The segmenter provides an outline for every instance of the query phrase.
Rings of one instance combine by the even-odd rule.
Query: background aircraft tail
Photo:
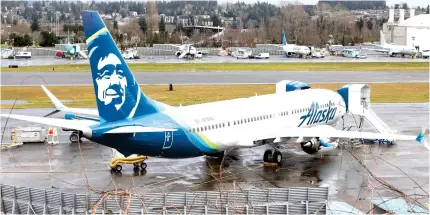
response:
[[[98,110],[100,118],[100,123],[136,117],[153,113],[158,111],[157,107],[152,100],[147,97],[141,90],[138,84],[121,54],[112,37],[101,18],[98,12],[94,11],[82,11],[82,17],[88,51],[88,53],[97,103]]]
[[[286,32],[282,31],[282,45],[286,45],[287,43],[285,33]]]
[[[385,40],[384,35],[381,29],[380,31],[380,45],[383,46],[387,44]]]

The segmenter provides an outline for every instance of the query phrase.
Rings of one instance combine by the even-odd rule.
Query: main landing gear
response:
[[[69,138],[70,142],[75,143],[81,142],[80,140],[82,135],[81,135],[79,131],[76,131],[72,132],[72,133]]]
[[[270,150],[266,150],[264,154],[263,159],[264,163],[278,164],[279,166],[282,162],[282,155],[280,151],[274,150],[276,151]]]

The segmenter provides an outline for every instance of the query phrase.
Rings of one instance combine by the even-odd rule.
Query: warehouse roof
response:
[[[401,22],[397,25],[400,26],[409,27],[430,28],[430,14],[422,14],[415,16],[403,21],[404,22]]]

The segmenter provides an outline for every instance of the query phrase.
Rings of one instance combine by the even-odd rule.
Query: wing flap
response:
[[[125,127],[121,127],[109,130],[110,131],[105,132],[105,134],[115,134],[134,133],[143,133],[158,132],[162,132],[177,131],[177,129],[166,128],[154,127],[136,126],[123,126]]]

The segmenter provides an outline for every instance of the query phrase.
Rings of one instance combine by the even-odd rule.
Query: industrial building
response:
[[[405,45],[419,48],[420,51],[426,49],[430,49],[430,42],[428,39],[428,35],[430,35],[430,14],[422,14],[415,16],[415,9],[409,9],[409,18],[405,20],[405,9],[399,9],[398,16],[398,20],[396,23],[394,19],[395,10],[390,8],[388,22],[383,24],[383,32],[387,43],[392,43],[396,45]]]

